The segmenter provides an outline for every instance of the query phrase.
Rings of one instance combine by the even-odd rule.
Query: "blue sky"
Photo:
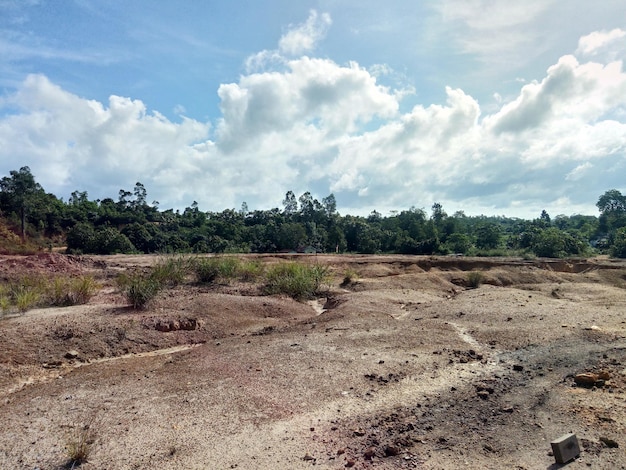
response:
[[[340,213],[364,214],[443,204],[447,212],[535,217],[545,208],[551,215],[596,214],[595,202],[604,191],[614,188],[625,191],[626,153],[626,4],[621,0],[525,0],[447,0],[416,2],[412,0],[225,1],[117,0],[0,0],[0,175],[28,164],[45,189],[67,199],[73,190],[88,191],[90,198],[116,197],[119,190],[142,182],[161,208],[184,208],[196,200],[204,211],[239,207],[244,200],[252,210],[279,207],[286,191],[311,192],[319,199],[334,192]]]

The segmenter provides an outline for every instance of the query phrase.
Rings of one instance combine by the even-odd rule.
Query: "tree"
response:
[[[608,191],[607,191],[601,196],[596,204],[601,213],[600,220],[599,218],[600,225],[599,227],[600,231],[606,233],[611,232],[620,227],[626,226],[626,196],[623,196],[620,191],[613,189]]]
[[[482,249],[494,249],[498,247],[500,243],[500,238],[501,230],[499,226],[492,223],[481,223],[476,229],[476,247]]]
[[[616,230],[613,238],[613,242],[610,249],[612,257],[622,258],[626,258],[626,227],[623,227]]]
[[[43,188],[37,183],[28,166],[24,166],[18,171],[10,171],[10,177],[3,177],[0,181],[0,189],[1,193],[0,206],[4,211],[18,213],[21,223],[21,233],[22,239],[26,239],[26,216],[32,205],[34,205],[37,197],[45,195]]]
[[[295,195],[290,189],[286,194],[285,198],[282,203],[283,203],[284,209],[283,213],[287,216],[292,216],[297,213],[298,209],[298,204]]]

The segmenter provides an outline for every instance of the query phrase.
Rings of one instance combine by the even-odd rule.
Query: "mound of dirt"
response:
[[[324,296],[309,303],[260,295],[261,286],[253,283],[207,286],[185,285],[164,291],[146,310],[131,310],[113,285],[113,275],[128,269],[145,269],[159,258],[147,256],[77,257],[44,253],[27,257],[0,257],[0,273],[93,274],[101,283],[101,292],[85,306],[34,310],[0,319],[0,421],[0,468],[49,469],[69,468],[66,449],[89,430],[88,458],[82,469],[279,468],[442,469],[556,468],[549,442],[570,431],[577,434],[583,452],[571,468],[626,469],[626,264],[599,260],[575,261],[476,259],[451,257],[291,255],[249,256],[269,264],[293,259],[326,264],[335,276]],[[470,271],[481,272],[483,283],[473,287],[466,282]],[[347,268],[358,274],[348,285],[342,285]]]

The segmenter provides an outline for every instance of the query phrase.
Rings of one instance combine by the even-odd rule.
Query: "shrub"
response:
[[[158,294],[162,286],[158,281],[151,276],[140,273],[134,273],[130,275],[121,275],[117,281],[119,288],[130,303],[134,309],[142,309]]]
[[[258,278],[263,273],[263,264],[256,260],[248,261],[243,261],[236,257],[222,256],[223,257],[204,258],[197,260],[194,266],[194,270],[199,283],[210,283],[216,281],[218,278],[223,280],[238,279],[244,281],[251,281]]]
[[[196,264],[195,258],[183,255],[179,255],[177,256],[168,256],[158,261],[153,267],[149,276],[153,280],[163,287],[167,286],[174,287],[183,283],[188,275],[192,272]]]
[[[250,261],[245,261],[240,264],[239,269],[238,277],[243,281],[252,281],[260,277],[263,272],[264,268],[263,264],[257,260]]]
[[[216,262],[214,258],[205,259],[207,258],[198,261],[194,267],[194,269],[198,282],[203,283],[210,283],[214,281],[218,277],[219,273],[219,269]]]
[[[341,284],[342,287],[347,286],[354,282],[358,277],[358,273],[352,268],[347,268],[345,271],[343,280]]]
[[[480,272],[476,271],[472,271],[468,273],[467,278],[468,284],[470,288],[477,288],[482,284],[484,280],[484,275]]]
[[[79,466],[87,461],[93,444],[95,439],[91,424],[87,424],[76,428],[67,436],[65,448],[69,461],[66,467],[69,468],[73,468]]]
[[[91,299],[98,289],[98,285],[91,275],[73,279],[70,283],[70,299],[71,305],[79,305],[86,304]]]
[[[19,286],[14,289],[13,295],[14,301],[17,308],[20,313],[24,313],[39,303],[41,299],[41,295],[39,290],[35,288],[26,286]]]
[[[297,263],[282,263],[274,266],[269,269],[266,275],[266,279],[265,292],[269,294],[285,294],[297,300],[301,300],[313,298],[319,291],[321,284],[328,278],[328,271],[327,267],[316,265],[312,265]]]

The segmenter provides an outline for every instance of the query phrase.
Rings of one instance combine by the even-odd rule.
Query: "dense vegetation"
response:
[[[120,190],[117,199],[89,200],[87,192],[74,191],[67,202],[45,191],[26,166],[0,179],[0,249],[15,252],[55,246],[67,246],[68,252],[105,254],[137,252],[147,253],[184,252],[204,253],[305,251],[375,253],[496,255],[514,254],[547,257],[584,256],[593,253],[607,253],[616,257],[626,257],[626,198],[616,189],[605,192],[598,200],[599,217],[587,215],[559,215],[553,218],[544,210],[536,220],[527,220],[497,216],[467,216],[461,211],[449,216],[439,203],[432,204],[430,213],[414,207],[384,216],[376,211],[365,217],[339,214],[332,194],[318,201],[307,191],[298,198],[291,190],[287,192],[281,208],[249,211],[245,202],[240,210],[228,209],[221,212],[203,212],[195,201],[183,211],[160,210],[157,202],[148,203],[146,188],[138,181],[132,191]]]

